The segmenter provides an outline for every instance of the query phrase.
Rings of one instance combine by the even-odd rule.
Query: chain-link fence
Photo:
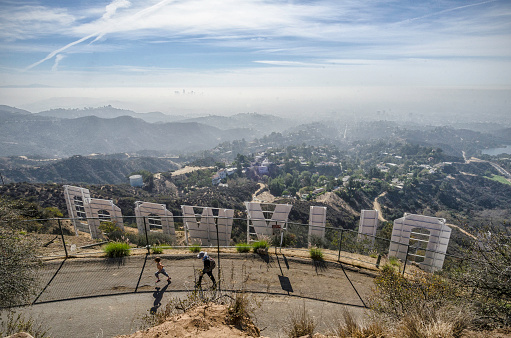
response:
[[[312,264],[307,251],[312,247],[321,249],[326,262],[337,269],[349,266],[376,270],[378,266],[385,264],[395,264],[404,274],[418,267],[417,257],[423,255],[408,255],[415,244],[412,240],[406,245],[398,243],[406,248],[406,259],[399,261],[388,256],[391,240],[375,236],[361,235],[356,231],[333,227],[320,227],[324,231],[322,236],[310,235],[309,225],[289,222],[274,227],[269,224],[271,235],[262,236],[272,247],[265,258],[252,254],[249,258],[261,260],[267,264],[267,271],[274,270],[279,276],[279,283],[251,281],[240,274],[240,266],[234,260],[247,257],[236,253],[235,246],[250,239],[250,221],[245,217],[230,217],[231,227],[218,227],[227,217],[211,216],[209,222],[203,223],[198,214],[195,220],[182,216],[172,216],[172,229],[164,229],[162,217],[147,216],[143,217],[124,217],[122,226],[111,219],[100,218],[79,220],[82,224],[81,230],[74,229],[73,219],[61,218],[23,221],[24,230],[37,238],[37,250],[43,263],[39,272],[40,291],[33,300],[37,303],[65,299],[137,292],[149,292],[154,289],[154,253],[171,262],[181,278],[173,278],[173,290],[189,291],[194,290],[197,270],[202,268],[200,260],[189,261],[197,256],[191,250],[205,250],[217,261],[217,277],[220,290],[243,286],[254,292],[282,292],[289,294],[294,288],[285,285],[285,269],[291,256],[297,257],[302,260],[300,264]],[[102,252],[103,246],[112,241],[128,243],[134,255],[116,259],[107,259]],[[208,226],[209,231],[201,234],[202,242],[196,241],[187,222],[196,222],[199,227]],[[465,263],[461,258],[446,254],[445,266],[453,267]],[[95,231],[83,231],[93,221],[98,221],[101,234],[92,238]],[[303,296],[317,298],[317,290],[301,291]],[[335,293],[320,296],[331,302],[338,298]],[[229,237],[228,243],[221,243],[222,234]],[[209,283],[209,278],[204,276],[205,283]],[[307,281],[302,282],[306,290]],[[186,264],[180,265],[187,258]]]

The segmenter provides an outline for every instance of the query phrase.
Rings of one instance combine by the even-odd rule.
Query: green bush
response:
[[[122,232],[120,228],[113,222],[109,221],[102,221],[99,226],[99,230],[101,230],[109,240],[118,240],[121,235],[122,237]]]
[[[106,254],[106,256],[111,258],[129,256],[130,252],[130,248],[128,243],[122,242],[110,242],[103,247],[103,249]]]
[[[245,253],[250,252],[251,248],[251,246],[249,244],[245,243],[240,243],[236,244],[236,251],[239,253]]]
[[[310,242],[311,246],[315,247],[324,248],[328,246],[328,245],[327,241],[323,238],[319,236],[315,235],[311,235],[310,238]],[[338,247],[338,243],[335,247],[336,250]]]
[[[268,241],[264,240],[260,240],[253,243],[252,244],[253,252],[258,253],[262,252],[262,251],[266,252],[269,247]]]
[[[162,254],[163,252],[163,248],[160,246],[155,246],[151,247],[151,250],[152,254]]]
[[[320,248],[319,248],[314,247],[309,249],[309,253],[311,258],[316,261],[323,261],[324,259],[322,251]]]
[[[399,266],[400,264],[400,262],[398,258],[394,257],[389,257],[389,264],[393,266]]]
[[[284,234],[282,240],[282,247],[296,247],[297,245],[297,237],[294,233],[284,232]],[[281,239],[280,235],[278,236],[274,236],[272,239],[272,245],[275,246],[280,246],[281,244]]]
[[[201,246],[198,244],[194,244],[189,247],[190,252],[195,253],[199,253],[201,250]]]

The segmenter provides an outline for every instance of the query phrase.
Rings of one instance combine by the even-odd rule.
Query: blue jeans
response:
[[[164,268],[159,271],[155,273],[155,275],[159,280],[159,275],[160,273],[169,278],[169,276],[165,270]]]

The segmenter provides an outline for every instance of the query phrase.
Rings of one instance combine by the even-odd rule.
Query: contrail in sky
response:
[[[52,58],[56,55],[66,50],[71,47],[94,37],[97,37],[93,42],[97,40],[103,36],[108,32],[108,29],[104,29],[93,33],[80,39],[70,43],[50,53],[44,58],[32,64],[25,68],[25,71],[29,70],[42,63]],[[135,19],[139,18],[150,12],[159,8],[166,4],[176,0],[163,0],[158,3],[154,5],[144,9],[136,13],[128,19],[122,21],[121,23]],[[111,25],[116,27],[119,24]]]
[[[453,8],[447,9],[433,13],[422,16],[409,19],[398,22],[395,24],[405,23],[414,21],[430,17],[449,12],[466,8],[481,5],[498,1],[499,0],[490,0],[482,2],[479,3],[471,4],[460,6]]]

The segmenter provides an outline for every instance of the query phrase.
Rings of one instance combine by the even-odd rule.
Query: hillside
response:
[[[75,155],[85,155],[93,153],[105,153],[136,152],[146,150],[156,151],[162,153],[178,154],[209,149],[221,142],[250,137],[250,130],[241,128],[223,130],[207,125],[194,122],[186,123],[177,122],[157,124],[151,124],[139,119],[128,116],[124,116],[108,119],[90,116],[68,119],[0,110],[0,156],[35,155],[47,157],[63,157]]]
[[[119,184],[128,183],[128,177],[131,173],[142,170],[153,172],[162,172],[171,171],[176,169],[180,166],[170,159],[150,157],[131,157],[124,154],[109,156],[94,156],[90,157],[78,156],[74,156],[61,160],[25,159],[16,157],[14,158],[0,158],[0,166],[5,183],[18,182],[52,182],[67,183],[106,184]]]

